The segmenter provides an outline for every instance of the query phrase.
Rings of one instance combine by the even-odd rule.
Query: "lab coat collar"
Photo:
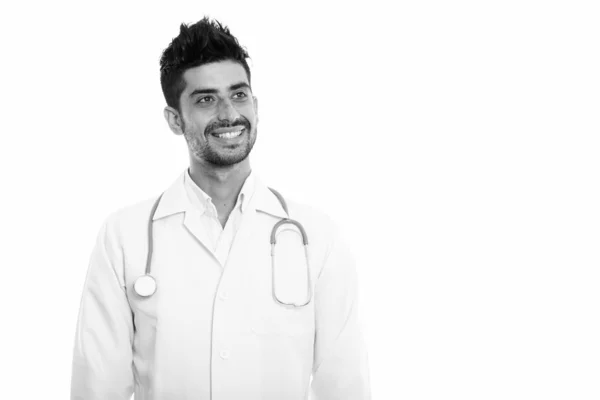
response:
[[[187,212],[193,209],[192,205],[186,193],[184,180],[187,170],[186,168],[163,194],[153,218],[155,220],[181,212]],[[255,188],[251,198],[244,199],[244,207],[250,209],[263,212],[281,218],[286,218],[287,214],[279,202],[277,198],[253,171]]]
[[[252,207],[256,210],[281,218],[288,218],[288,216],[278,199],[262,181],[259,177],[255,177],[255,190],[254,195],[249,204]]]
[[[184,180],[187,169],[186,168],[163,194],[154,215],[153,220],[155,220],[181,212],[186,212],[192,209],[192,205],[186,193]]]

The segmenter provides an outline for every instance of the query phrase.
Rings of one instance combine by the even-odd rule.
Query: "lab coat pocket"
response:
[[[273,303],[270,307],[259,311],[255,309],[253,320],[252,332],[257,335],[280,336],[287,336],[292,337],[308,335],[314,333],[314,315],[312,311],[312,307],[306,306],[302,308],[292,309],[285,308],[277,304]]]

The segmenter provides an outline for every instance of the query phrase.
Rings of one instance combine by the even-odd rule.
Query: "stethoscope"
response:
[[[304,227],[297,221],[289,218],[289,213],[287,205],[280,193],[273,189],[269,188],[273,194],[277,197],[288,218],[284,218],[279,221],[273,226],[270,237],[271,249],[272,283],[272,291],[273,299],[280,305],[291,308],[302,307],[308,305],[312,298],[312,284],[309,265],[308,244],[307,236]],[[305,301],[300,303],[287,303],[280,300],[276,293],[275,280],[275,260],[276,236],[279,228],[286,224],[290,224],[296,226],[301,233],[306,263],[307,281],[307,296]],[[153,217],[164,192],[158,198],[153,205],[148,223],[148,251],[145,272],[145,274],[137,278],[134,283],[133,287],[136,294],[142,297],[150,297],[157,291],[157,285],[156,281],[151,274],[151,267],[153,251]]]

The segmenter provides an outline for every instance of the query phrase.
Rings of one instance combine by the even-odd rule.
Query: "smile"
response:
[[[213,132],[210,134],[218,138],[226,139],[230,139],[235,138],[241,135],[244,130],[244,128],[238,128],[237,130],[221,132]]]

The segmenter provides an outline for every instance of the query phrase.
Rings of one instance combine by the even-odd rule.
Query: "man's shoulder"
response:
[[[289,210],[289,217],[300,222],[312,238],[327,242],[331,241],[337,232],[337,224],[326,211],[312,204],[308,204],[291,198],[291,199],[286,198]]]
[[[316,222],[316,223],[329,224],[333,224],[332,220],[329,215],[326,211],[312,204],[305,203],[294,199],[293,198],[289,199],[286,198],[290,214],[290,218],[295,219],[299,219],[301,218]]]
[[[150,217],[151,210],[158,196],[154,196],[136,202],[128,204],[113,211],[106,216],[106,222],[108,230],[113,230],[122,231],[131,227],[137,227],[138,229],[147,225]]]

